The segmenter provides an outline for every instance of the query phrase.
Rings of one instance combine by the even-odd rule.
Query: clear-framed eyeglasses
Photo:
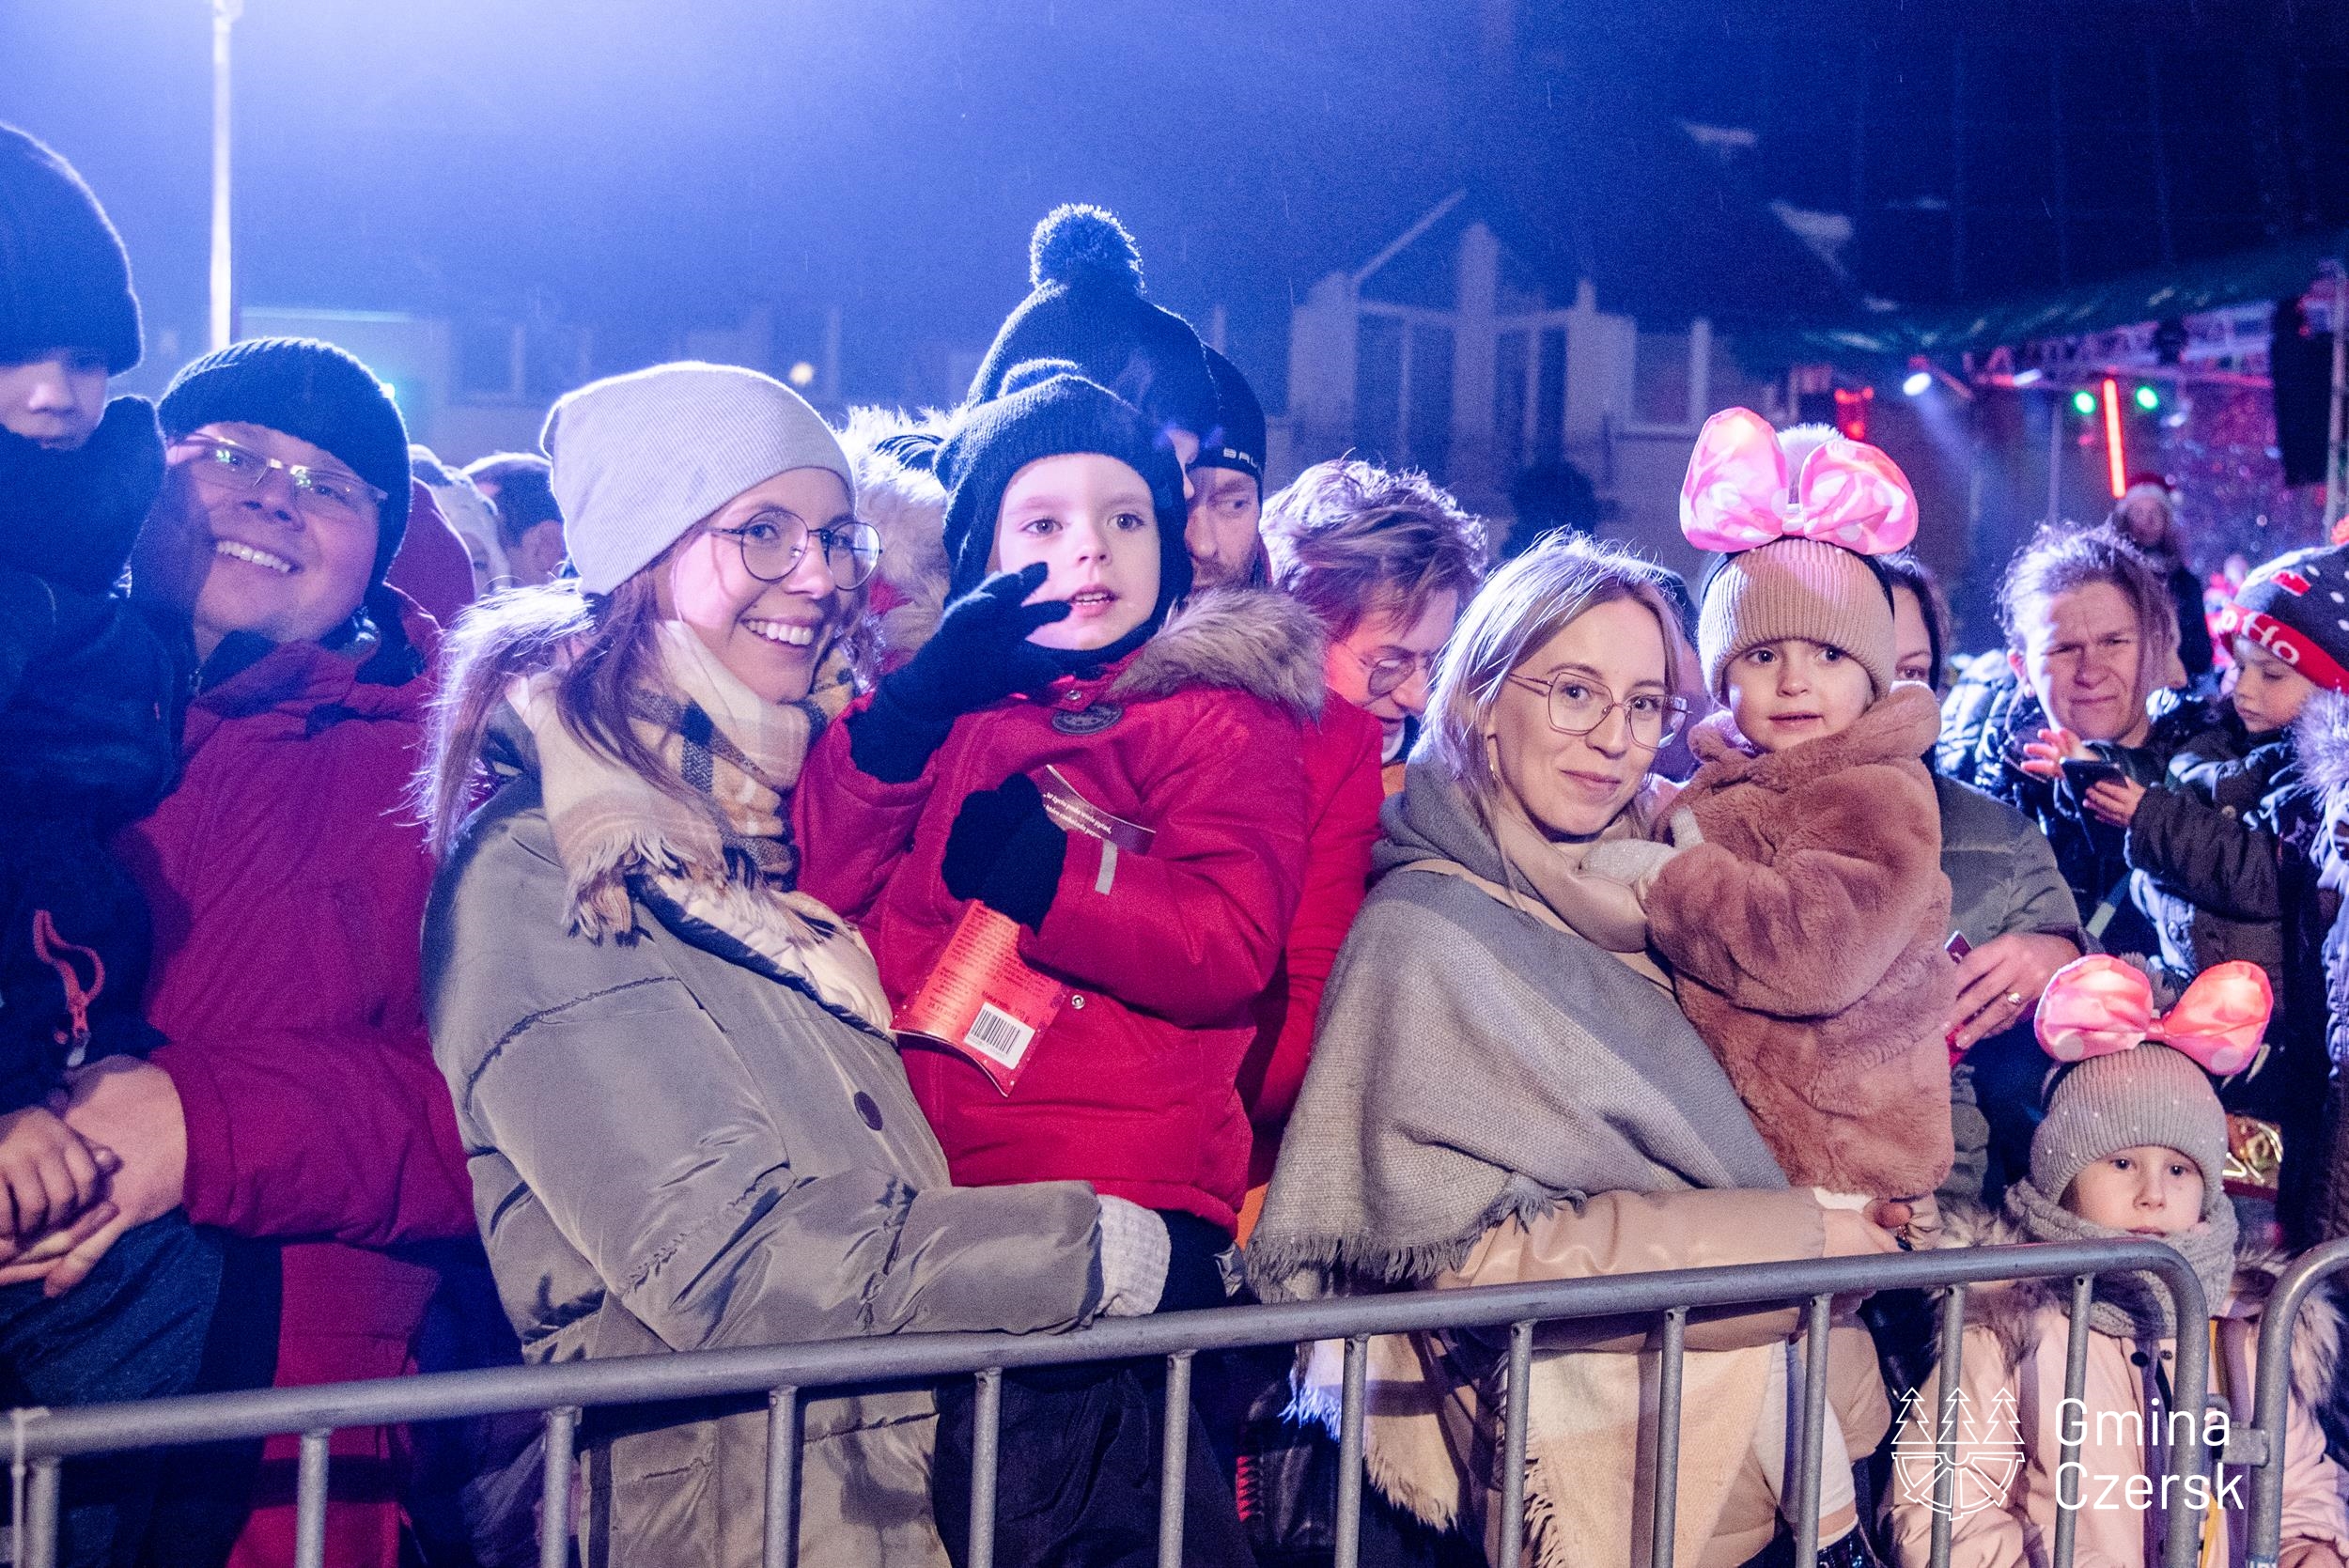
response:
[[[762,512],[738,527],[711,531],[737,540],[746,570],[760,581],[772,583],[786,581],[799,567],[811,538],[817,542],[836,585],[848,591],[863,586],[876,571],[883,548],[877,529],[862,521],[812,529],[801,519],[784,511]]]
[[[1658,750],[1675,738],[1686,722],[1688,706],[1686,699],[1643,691],[1619,701],[1606,687],[1572,672],[1563,672],[1545,681],[1516,674],[1506,677],[1510,683],[1545,693],[1548,723],[1559,733],[1579,737],[1592,734],[1617,709],[1623,710],[1632,743],[1647,751]]]
[[[334,521],[356,521],[373,519],[370,504],[377,507],[389,499],[388,493],[342,469],[287,463],[224,438],[199,436],[178,444],[194,454],[186,466],[197,480],[224,490],[241,493],[257,490],[272,471],[283,472],[290,485],[297,508],[312,517]]]

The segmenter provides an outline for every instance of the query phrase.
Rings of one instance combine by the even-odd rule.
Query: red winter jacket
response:
[[[1022,1078],[1008,1097],[961,1054],[907,1041],[904,1065],[960,1186],[1075,1178],[1151,1208],[1189,1211],[1231,1231],[1244,1192],[1251,1134],[1237,1079],[1254,1029],[1251,1006],[1270,980],[1295,911],[1306,857],[1299,725],[1321,699],[1319,637],[1307,613],[1271,595],[1229,592],[1204,596],[1143,648],[1098,679],[1059,682],[1045,700],[1012,699],[959,720],[924,773],[910,784],[886,784],[854,768],[846,722],[832,726],[812,755],[796,792],[795,819],[804,856],[801,887],[863,926],[893,1002],[901,1004],[930,971],[967,906],[947,894],[941,869],[950,827],[967,796],[1050,765],[1097,807],[1157,831],[1147,855],[1120,853],[1106,871],[1100,842],[1074,832],[1056,895],[1040,933],[1021,930],[1021,955],[1077,992],[1032,1048]]]
[[[406,632],[366,667],[315,644],[283,644],[196,698],[186,720],[183,783],[153,814],[116,841],[152,908],[156,940],[146,1014],[168,1042],[151,1056],[178,1086],[187,1126],[186,1211],[194,1222],[283,1243],[283,1311],[276,1379],[279,1387],[402,1374],[438,1274],[397,1252],[402,1244],[474,1235],[469,1182],[446,1085],[434,1063],[422,1015],[419,930],[433,863],[399,796],[416,762],[430,677],[416,673],[436,641],[430,621],[388,589],[406,615]],[[396,1562],[398,1514],[390,1485],[391,1435],[364,1427],[336,1435],[327,1557],[337,1565]],[[241,1565],[291,1561],[293,1439],[271,1444],[257,1509],[231,1562]]]
[[[1302,733],[1307,845],[1302,891],[1278,972],[1254,1007],[1258,1030],[1243,1064],[1239,1083],[1254,1132],[1249,1177],[1251,1191],[1269,1181],[1283,1132],[1309,1064],[1322,991],[1340,948],[1365,897],[1384,791],[1381,776],[1382,727],[1373,715],[1330,692],[1319,719]]]

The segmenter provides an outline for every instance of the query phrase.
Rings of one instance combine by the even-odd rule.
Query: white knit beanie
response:
[[[853,472],[833,433],[806,401],[782,382],[747,368],[690,362],[665,365],[590,383],[559,398],[547,418],[539,442],[552,463],[551,486],[562,512],[565,543],[583,590],[607,595],[659,556],[698,522],[756,485],[793,469],[820,468],[838,474],[853,498]]]

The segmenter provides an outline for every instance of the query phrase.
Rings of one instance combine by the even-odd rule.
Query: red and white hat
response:
[[[2244,582],[2215,621],[2214,631],[2220,638],[2246,637],[2322,689],[2349,693],[2349,547],[2336,546],[2295,551],[2261,566]]]

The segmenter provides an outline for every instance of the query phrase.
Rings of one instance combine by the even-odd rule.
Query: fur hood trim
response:
[[[1236,689],[1258,696],[1306,722],[1319,717],[1325,693],[1324,657],[1327,639],[1317,617],[1299,602],[1273,592],[1225,588],[1198,595],[1174,613],[1163,629],[1132,656],[1109,688],[1112,695],[1159,698],[1193,686]]]
[[[2349,696],[2321,689],[2309,699],[2292,729],[2298,760],[2310,783],[2328,795],[2339,793],[2349,784]]]
[[[1719,765],[1714,788],[1744,782],[1784,793],[1827,775],[1859,766],[1906,762],[1915,767],[1918,758],[1933,749],[1939,735],[1940,710],[1929,689],[1917,682],[1898,682],[1843,732],[1799,744],[1781,753],[1757,754],[1745,749],[1725,708],[1704,721],[1690,734],[1691,749],[1703,765]]]
[[[2031,1342],[2034,1321],[2042,1312],[2068,1309],[2069,1279],[2039,1279],[1977,1287],[1968,1295],[1967,1325],[1988,1328],[1999,1344],[2006,1368],[2018,1366]],[[2294,1394],[2311,1410],[2329,1406],[2339,1373],[2342,1330],[2341,1314],[2329,1291],[2321,1286],[2306,1296],[2290,1345]],[[2233,1286],[2218,1315],[2251,1321],[2261,1315],[2268,1294],[2293,1258],[2280,1250],[2248,1243],[2237,1249]],[[1944,1211],[1944,1246],[1973,1247],[2023,1244],[2029,1240],[2010,1218],[1969,1204],[1949,1204]]]
[[[948,415],[936,410],[911,415],[897,410],[866,407],[852,410],[840,440],[854,473],[859,517],[879,531],[883,549],[875,589],[882,644],[892,653],[909,653],[927,640],[942,613],[949,572],[942,538],[946,496],[934,474],[910,464],[883,444],[901,437],[942,437],[948,428]]]

